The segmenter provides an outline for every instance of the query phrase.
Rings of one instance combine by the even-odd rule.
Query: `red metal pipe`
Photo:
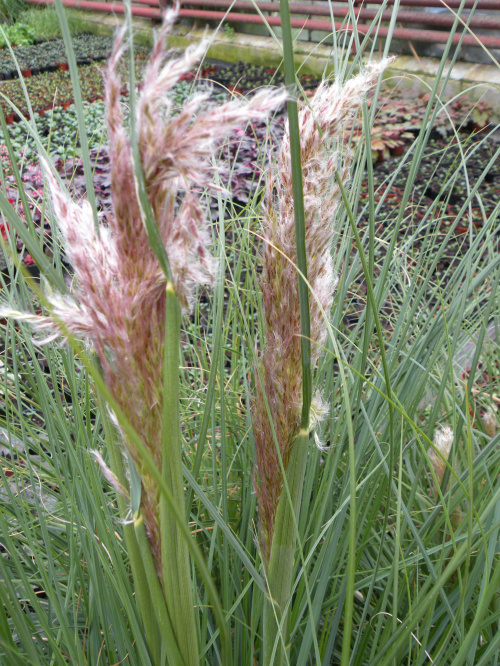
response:
[[[444,14],[403,11],[398,11],[398,21],[404,24],[420,24],[445,28],[453,26],[455,18],[449,11]],[[231,10],[248,10],[252,11],[254,7],[253,3],[243,0],[237,0],[233,2],[229,0],[185,0],[184,6],[200,6],[204,8],[218,7],[227,8],[231,7]],[[327,5],[323,6],[304,3],[290,3],[290,10],[292,14],[303,14],[313,16],[321,16],[330,17],[330,9]],[[482,16],[473,16],[469,23],[470,28],[477,29],[500,30],[500,17]],[[354,14],[360,21],[373,20],[377,15],[378,10],[354,8]],[[264,12],[279,12],[279,2],[258,2],[258,8]],[[349,7],[334,7],[333,10],[335,18],[343,18],[349,15]],[[134,2],[159,7],[159,0],[134,0]],[[388,22],[392,17],[392,12],[385,11],[379,16],[380,20]]]
[[[399,5],[404,6],[430,8],[439,8],[445,11],[448,7],[452,9],[459,9],[461,4],[461,0],[401,0]],[[330,16],[330,9],[327,2],[321,5],[297,2],[290,2],[290,9],[292,13],[306,13],[318,15]],[[229,0],[185,0],[184,5],[211,6],[231,6],[235,9],[240,4],[239,0],[232,4]],[[476,11],[485,10],[496,10],[500,11],[500,0],[478,0],[476,8]],[[144,4],[156,7],[160,6],[158,0],[132,0],[137,4]],[[366,0],[365,4],[382,4],[393,5],[396,0]],[[273,9],[267,9],[267,5],[273,5],[279,3],[267,2],[256,2],[256,4],[261,11],[277,11]],[[475,4],[474,0],[465,0],[464,9],[472,9]],[[362,7],[360,0],[354,0],[355,8],[358,9]],[[349,0],[335,0],[335,2],[343,2],[347,3]],[[254,3],[245,2],[246,5],[254,7]],[[333,8],[335,14],[340,8],[336,6]]]
[[[263,24],[260,15],[217,12],[211,11],[181,9],[179,13],[181,17],[221,21],[223,19],[229,22]],[[393,32],[393,38],[415,42],[447,43],[450,32],[397,28]],[[332,22],[308,19],[291,18],[291,26],[294,28],[332,32]],[[380,26],[375,31],[371,30],[371,26],[357,23],[356,27],[359,34],[373,33],[373,37],[387,37],[389,33],[389,28],[385,26]],[[488,48],[500,48],[500,37],[480,36],[481,43]],[[463,46],[478,46],[478,41],[471,35],[465,35],[462,41]],[[352,25],[335,22],[335,30],[352,32],[354,29]],[[265,17],[270,26],[281,26],[280,17],[276,16]],[[457,33],[452,39],[452,44],[458,44],[461,36]],[[68,0],[62,0],[64,4]]]
[[[446,5],[453,9],[459,9],[461,5],[461,0],[401,0],[400,4],[406,6],[429,8],[427,7],[446,9]],[[475,7],[478,10],[500,10],[500,0],[478,0],[477,5],[475,0],[466,0],[462,9],[471,9]],[[366,4],[381,4],[394,5],[397,0],[370,0],[366,0]],[[349,2],[349,0],[335,0],[335,2]],[[362,0],[353,0],[359,6]]]
[[[220,21],[225,20],[229,22],[240,23],[263,24],[260,15],[250,14],[227,13],[212,11],[181,9],[179,13],[180,17]],[[441,31],[436,31],[396,28],[393,32],[393,38],[415,42],[446,43],[449,38],[449,33]],[[110,13],[121,14],[125,12],[124,4],[102,2],[91,0],[62,0],[63,6]],[[331,32],[333,27],[330,21],[292,18],[291,23],[293,28]],[[374,33],[369,25],[357,24],[355,28],[351,24],[335,23],[335,30],[352,32],[356,28],[359,34],[373,33],[373,37],[387,37],[389,33],[389,28],[385,26],[379,26]],[[161,10],[152,7],[131,7],[132,15],[155,19],[161,19]],[[495,49],[500,47],[500,37],[481,36],[481,42],[485,47]],[[478,46],[478,41],[471,35],[464,35],[462,42],[463,46]],[[276,16],[265,17],[270,26],[281,26],[280,17]],[[54,0],[28,0],[33,4],[54,4]],[[460,34],[455,34],[452,40],[452,44],[458,44],[460,40]]]
[[[120,3],[111,3],[94,0],[62,0],[63,6],[90,11],[104,12],[113,14],[125,14],[125,6]],[[158,9],[151,7],[132,7],[132,14],[135,16],[161,20],[162,12]],[[28,0],[30,4],[48,5],[55,4],[55,0]]]

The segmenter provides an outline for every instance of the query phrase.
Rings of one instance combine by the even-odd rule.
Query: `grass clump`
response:
[[[19,16],[26,6],[26,3],[21,0],[0,0],[0,18],[2,22],[6,22],[8,23],[15,22]]]
[[[262,181],[246,207],[233,207],[213,162],[214,141],[250,118],[264,118],[284,100],[283,92],[267,92],[212,108],[203,93],[190,98],[178,114],[165,94],[203,52],[205,46],[165,63],[162,42],[173,16],[169,15],[138,91],[133,67],[128,68],[131,112],[124,123],[117,66],[125,48],[119,39],[110,61],[106,89],[112,209],[96,208],[89,154],[82,150],[88,201],[71,201],[50,166],[41,140],[37,142],[50,188],[40,207],[40,224],[35,223],[18,173],[18,200],[9,201],[3,180],[0,195],[3,252],[14,257],[19,243],[32,255],[44,277],[42,288],[11,261],[2,280],[3,397],[0,436],[5,447],[0,472],[0,627],[2,664],[32,663],[231,664],[399,664],[494,665],[498,659],[500,443],[493,376],[500,344],[500,208],[483,204],[480,185],[500,156],[498,145],[482,173],[467,178],[474,155],[457,132],[458,155],[440,176],[436,195],[422,214],[421,202],[435,184],[415,190],[419,171],[438,111],[446,53],[415,140],[379,192],[374,185],[371,134],[376,103],[369,107],[363,95],[377,78],[366,79],[362,43],[337,53],[337,82],[324,85],[313,99],[302,97],[295,80],[291,39],[285,44],[289,121],[280,153],[261,165]],[[408,168],[400,201],[381,233],[377,224],[394,178]],[[469,236],[461,258],[443,278],[442,262],[459,225]],[[343,121],[359,107],[364,135],[354,148]],[[459,209],[450,214],[447,205],[459,171],[465,178]],[[79,136],[85,136],[84,108],[75,96]],[[211,224],[205,206],[210,194],[217,204],[216,224]],[[475,204],[484,212],[481,226],[474,225]]]
[[[38,40],[48,40],[62,37],[62,32],[60,23],[54,6],[49,5],[45,7],[39,6],[33,6],[19,14],[18,20],[34,30]],[[86,33],[104,36],[112,36],[113,32],[113,28],[101,22],[89,20],[87,13],[71,9],[67,9],[66,14],[68,26],[71,35],[75,36]]]

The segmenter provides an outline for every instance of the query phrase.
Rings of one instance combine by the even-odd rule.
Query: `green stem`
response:
[[[301,428],[305,430],[309,424],[309,415],[312,396],[312,381],[310,339],[310,321],[309,296],[307,282],[307,264],[306,243],[305,239],[306,229],[303,189],[300,136],[297,100],[289,99],[287,103],[287,111],[289,127],[293,195],[298,277],[298,285],[300,309],[301,333],[302,383],[302,390],[303,398],[301,420]],[[288,0],[280,0],[280,11],[283,42],[285,77],[285,83],[290,94],[296,93],[296,88],[294,57],[290,18],[290,10]]]
[[[302,490],[306,468],[309,434],[309,417],[312,395],[312,371],[311,367],[309,298],[307,282],[306,223],[304,205],[299,123],[297,102],[291,98],[287,103],[290,143],[296,243],[301,330],[302,392],[301,430],[294,444],[288,465],[285,483],[278,506],[268,569],[268,582],[269,598],[264,602],[263,633],[264,666],[279,665],[283,662],[288,638],[288,618],[287,605],[290,601]],[[286,87],[291,95],[296,91],[295,66],[289,4],[288,0],[280,0],[280,10]]]
[[[195,619],[193,589],[191,578],[190,563],[188,547],[177,522],[169,508],[166,498],[162,496],[160,500],[160,520],[162,563],[165,597],[168,614],[172,621],[174,633],[186,666],[199,666],[198,638]],[[162,476],[171,493],[176,505],[185,508],[184,483],[182,469],[179,400],[179,358],[181,315],[180,305],[172,284],[168,282],[166,290],[166,318],[163,385],[164,389],[163,410]]]
[[[349,536],[348,542],[349,546],[347,580],[347,588],[345,606],[343,640],[341,662],[341,666],[347,666],[350,662],[351,639],[354,605],[356,553],[356,479],[354,439],[352,431],[352,422],[349,418],[347,422],[349,430],[349,461],[350,475],[349,479],[350,495]],[[378,310],[372,282],[355,219],[340,175],[336,172],[335,176],[349,220],[355,240],[366,281],[368,298],[376,328],[389,406],[390,449],[389,469],[393,469],[394,450],[392,444],[394,440],[394,420],[393,397],[390,379],[390,374],[385,351],[385,344],[380,320],[377,314]],[[388,489],[388,498],[385,513],[385,520],[387,520],[390,503],[391,486],[389,482]],[[347,413],[351,413],[349,395],[346,390],[345,395],[346,405],[349,409]]]
[[[160,631],[162,642],[168,658],[168,663],[172,666],[184,666],[185,663],[182,657],[173,631],[171,622],[165,604],[165,600],[156,569],[152,553],[144,524],[143,516],[139,514],[134,517],[134,528],[137,541],[142,557],[149,590],[150,598],[156,617]]]
[[[134,584],[134,590],[142,618],[147,642],[154,665],[160,663],[160,647],[158,630],[148,589],[147,578],[133,526],[126,519],[129,508],[128,503],[122,495],[117,492],[117,500],[120,516],[124,522],[123,531]],[[100,392],[96,390],[97,399],[102,420],[109,457],[111,470],[124,489],[129,487],[123,464],[123,458],[113,425],[110,420],[106,403]]]
[[[301,431],[294,444],[288,465],[286,477],[286,483],[281,495],[276,515],[275,531],[273,539],[268,569],[268,582],[269,598],[265,600],[263,620],[264,634],[264,666],[279,666],[283,663],[288,637],[288,605],[291,597],[291,593],[297,536],[297,526],[307,461],[309,438],[309,431]]]
[[[218,628],[220,640],[221,664],[225,666],[231,666],[232,662],[229,641],[229,634],[226,621],[215,585],[197,542],[193,538],[186,520],[184,507],[179,508],[174,499],[171,490],[167,485],[151,454],[139,435],[131,425],[119,404],[107,387],[101,375],[94,364],[90,362],[82,347],[65,327],[63,322],[59,322],[61,329],[71,345],[74,351],[80,358],[84,367],[95,384],[97,389],[112,410],[126,437],[137,452],[147,471],[155,481],[171,512],[186,543],[194,563],[200,575],[201,581],[207,590],[212,609]],[[42,292],[34,286],[37,295],[43,303],[47,304]]]

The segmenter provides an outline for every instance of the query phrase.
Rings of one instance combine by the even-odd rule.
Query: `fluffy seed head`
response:
[[[483,417],[483,422],[487,435],[492,438],[494,437],[496,433],[498,428],[498,424],[496,410],[490,405]]]
[[[53,208],[75,276],[75,288],[72,296],[48,293],[53,318],[30,318],[30,323],[55,335],[69,333],[86,340],[96,351],[103,367],[108,388],[135,430],[142,438],[158,468],[162,467],[161,457],[163,385],[163,344],[165,329],[165,277],[151,248],[144,224],[134,166],[134,156],[122,115],[119,63],[124,51],[124,31],[117,36],[106,74],[106,117],[108,129],[112,203],[112,211],[106,218],[107,224],[96,229],[88,202],[78,206],[62,191],[47,165],[45,171],[52,198]],[[144,74],[144,83],[136,106],[139,152],[149,202],[170,263],[176,293],[185,311],[190,310],[198,285],[211,285],[217,276],[217,264],[210,252],[210,238],[206,211],[200,199],[201,189],[211,185],[213,156],[217,141],[233,129],[252,119],[263,120],[286,100],[285,91],[262,91],[249,100],[232,101],[212,109],[203,95],[196,95],[174,116],[167,94],[185,72],[189,71],[204,52],[205,44],[189,49],[180,58],[167,60],[164,48],[165,37],[176,15],[169,11]],[[160,576],[161,552],[158,521],[159,491],[131,445],[126,442],[142,479],[141,507]]]
[[[436,430],[433,441],[435,449],[430,449],[428,454],[436,476],[438,486],[440,487],[441,485],[446,468],[446,464],[450,454],[454,438],[453,430],[448,426],[444,426]]]
[[[255,485],[258,496],[265,557],[269,555],[274,527],[274,518],[283,483],[272,427],[266,411],[269,407],[285,470],[291,450],[299,429],[302,398],[300,322],[290,142],[289,128],[287,123],[281,148],[275,165],[267,181],[264,211],[261,289],[266,329],[263,349],[260,360],[262,383],[257,379],[253,424],[256,444],[257,477]],[[311,364],[315,366],[328,336],[324,318],[330,313],[338,280],[333,270],[332,251],[336,232],[335,219],[341,193],[334,178],[337,172],[344,182],[348,179],[351,156],[348,149],[342,145],[342,136],[346,121],[359,107],[364,97],[389,61],[385,60],[368,68],[345,85],[322,83],[309,105],[303,105],[299,114],[299,123],[306,232],[308,278],[314,295],[310,300],[311,342]]]

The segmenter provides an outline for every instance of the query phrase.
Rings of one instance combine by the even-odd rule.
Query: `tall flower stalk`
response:
[[[262,292],[265,327],[265,337],[256,386],[253,415],[256,450],[256,488],[260,515],[261,545],[271,600],[264,621],[264,664],[273,662],[278,625],[282,625],[282,639],[286,640],[285,606],[289,599],[296,538],[296,523],[293,515],[298,513],[310,430],[328,409],[319,392],[313,399],[306,429],[301,423],[303,400],[303,376],[301,370],[301,319],[298,278],[290,130],[287,124],[280,152],[273,170],[267,181],[264,207]],[[349,151],[341,147],[346,120],[354,113],[386,64],[382,61],[369,67],[345,85],[322,83],[308,106],[303,106],[299,114],[299,132],[305,218],[305,244],[307,259],[307,278],[312,294],[309,308],[311,353],[311,368],[315,368],[327,338],[327,327],[325,320],[332,308],[337,279],[333,271],[332,250],[337,232],[335,221],[341,193],[335,179],[338,173],[343,183],[348,179],[351,157]],[[283,471],[288,472],[287,483],[291,501],[284,490]],[[282,650],[278,647],[276,664],[281,662]]]
[[[53,331],[54,336],[70,334],[85,339],[97,355],[108,390],[142,443],[182,513],[185,504],[181,457],[181,437],[179,411],[179,354],[181,313],[190,311],[198,285],[212,285],[217,275],[217,266],[209,250],[210,241],[206,212],[200,199],[200,188],[211,186],[212,172],[211,160],[217,140],[251,118],[261,120],[285,101],[285,92],[262,91],[245,103],[235,100],[215,108],[206,107],[207,95],[197,93],[175,116],[167,93],[204,53],[206,44],[188,50],[180,58],[166,61],[164,43],[176,13],[169,12],[153,49],[135,111],[140,159],[146,190],[159,235],[167,251],[170,275],[166,275],[151,247],[138,192],[134,155],[122,115],[119,65],[124,49],[124,31],[117,37],[106,75],[106,107],[113,207],[104,224],[96,229],[90,205],[73,203],[59,187],[50,169],[46,169],[54,211],[75,276],[75,288],[72,296],[50,293],[51,318],[29,318],[36,327]],[[169,663],[196,666],[199,662],[198,635],[187,540],[140,451],[125,434],[120,434],[125,448],[111,453],[112,479],[116,478],[117,491],[131,497],[131,504],[120,499],[124,519],[134,518],[135,533],[128,543],[142,561],[131,564],[142,586],[146,577],[149,596],[141,589],[144,621],[154,607],[158,631],[145,627],[154,661],[160,658],[159,642],[167,636]]]

